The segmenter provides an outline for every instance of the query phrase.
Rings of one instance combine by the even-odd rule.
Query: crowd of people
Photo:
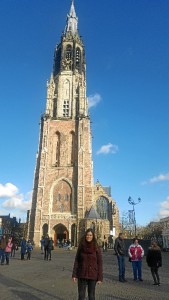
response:
[[[134,281],[143,281],[142,274],[142,259],[144,255],[144,251],[143,247],[139,244],[138,238],[137,237],[133,239],[133,243],[129,246],[128,250],[128,254],[129,260],[132,264],[133,278]],[[162,259],[161,250],[156,241],[152,241],[151,245],[148,250],[146,257],[146,261],[151,270],[151,273],[154,281],[153,285],[160,286],[160,279],[158,271],[160,269],[158,268],[162,266]],[[118,237],[117,239],[116,237],[114,249],[117,256],[118,265],[119,269],[119,281],[124,283],[125,281],[126,283],[125,272],[125,263],[126,249],[125,244],[124,237],[123,233],[120,233]]]
[[[72,281],[78,283],[78,300],[85,300],[86,290],[88,291],[88,300],[95,300],[95,294],[96,284],[100,284],[103,280],[103,272],[102,251],[100,246],[97,242],[94,231],[90,227],[81,239],[76,253],[72,275]],[[125,275],[125,261],[127,256],[131,263],[134,281],[143,281],[142,274],[142,259],[144,255],[144,249],[139,243],[138,237],[134,238],[130,246],[126,249],[125,241],[123,233],[120,233],[114,244],[114,249],[117,259],[119,274],[119,281],[123,283],[127,282]],[[20,249],[21,260],[24,260],[26,255],[27,260],[31,260],[31,255],[33,248],[33,243],[29,240],[22,238],[19,245],[13,238],[3,235],[0,240],[0,261],[1,265],[9,265],[9,261],[10,257],[14,257],[17,250]],[[162,257],[160,248],[155,241],[152,241],[151,245],[148,250],[146,256],[146,260],[148,267],[150,267],[154,285],[160,286],[159,267],[162,267]],[[48,234],[42,238],[40,242],[41,246],[41,253],[44,254],[44,260],[51,260],[52,257],[51,253],[54,248],[54,241]],[[107,250],[107,240],[102,244],[103,252]],[[72,244],[66,242],[67,246]]]
[[[23,237],[20,242],[16,241],[13,237],[8,237],[5,235],[3,235],[0,239],[0,261],[1,265],[5,265],[3,264],[9,265],[10,256],[11,257],[15,257],[15,255],[16,251],[20,248],[21,261],[25,259],[25,255],[27,255],[27,260],[30,260],[31,258],[31,253],[33,249],[33,246],[30,240],[27,240]]]
[[[90,229],[88,229],[85,234],[82,238],[79,244],[76,255],[74,265],[72,276],[73,282],[78,282],[78,300],[85,300],[86,290],[88,291],[88,300],[95,300],[95,292],[96,284],[100,284],[102,282],[103,278],[102,254],[101,249],[97,243],[94,232]],[[143,282],[142,273],[142,259],[144,255],[144,248],[140,245],[137,237],[133,239],[132,243],[127,250],[123,233],[120,233],[118,237],[115,241],[114,250],[117,257],[118,266],[119,270],[119,281],[123,283],[127,282],[125,275],[125,265],[126,253],[132,266],[133,280]],[[147,263],[151,270],[151,273],[154,281],[153,285],[160,286],[160,279],[159,275],[158,270],[162,265],[162,257],[160,248],[155,241],[152,241],[151,245],[146,256]],[[103,252],[107,250],[107,240],[102,243]]]
[[[44,254],[44,260],[51,260],[52,258],[52,253],[51,255],[53,248],[54,250],[54,242],[51,236],[50,238],[48,234],[44,237],[43,235],[41,241],[40,240],[41,245],[41,253]]]

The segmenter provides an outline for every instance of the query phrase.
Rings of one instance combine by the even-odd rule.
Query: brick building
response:
[[[78,20],[74,6],[74,1],[72,1],[69,15],[67,17],[66,27],[56,48],[54,54],[53,70],[49,81],[47,84],[47,93],[46,110],[41,119],[39,146],[36,163],[32,201],[32,206],[30,212],[28,234],[30,239],[34,241],[38,245],[42,235],[48,234],[54,238],[55,242],[59,239],[71,239],[75,245],[79,237],[87,227],[94,223],[101,239],[108,237],[113,227],[118,231],[119,222],[118,215],[118,210],[115,202],[99,183],[94,186],[93,181],[93,170],[91,136],[90,119],[88,112],[88,103],[86,95],[86,71],[85,54],[83,42],[78,32]],[[90,214],[91,208],[95,213]],[[112,209],[116,210],[116,214],[113,213]]]

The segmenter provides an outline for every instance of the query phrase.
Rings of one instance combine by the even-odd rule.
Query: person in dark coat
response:
[[[125,274],[125,246],[124,237],[123,233],[119,233],[119,235],[117,239],[116,237],[114,248],[115,253],[117,256],[118,265],[119,269],[119,281],[124,283],[125,281],[126,283]]]
[[[21,245],[20,243],[21,249],[21,260],[24,260],[24,257],[26,253],[26,239],[23,237],[21,241]]]
[[[47,257],[47,261],[48,259],[51,260],[51,253],[54,247],[54,242],[51,236],[49,239],[48,248]]]
[[[48,234],[47,234],[44,239],[44,260],[48,260],[48,250],[49,242],[49,238]]]
[[[15,240],[13,241],[11,242],[13,242],[12,245],[11,253],[11,257],[15,257],[15,252],[17,248],[17,245]]]
[[[7,236],[3,235],[0,241],[0,253],[1,265],[3,265],[5,260],[5,250],[7,243],[6,237]]]
[[[158,272],[159,267],[163,266],[162,265],[162,259],[161,250],[160,248],[155,241],[153,241],[150,248],[149,249],[146,258],[147,263],[151,270],[151,273],[154,281],[154,285],[160,286],[160,278]]]
[[[86,288],[88,288],[88,299],[91,300],[95,300],[95,291],[96,283],[100,284],[101,283],[103,279],[102,262],[102,257],[101,250],[97,243],[93,230],[89,228],[85,233],[80,242],[75,259],[73,271],[72,276],[73,282],[76,282],[78,278],[78,300],[85,300]]]

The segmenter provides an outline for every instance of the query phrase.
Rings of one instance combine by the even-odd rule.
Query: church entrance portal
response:
[[[57,225],[53,228],[55,232],[54,237],[54,243],[55,247],[58,243],[62,243],[64,240],[68,240],[69,238],[69,234],[68,230],[65,225],[61,224],[59,224]]]

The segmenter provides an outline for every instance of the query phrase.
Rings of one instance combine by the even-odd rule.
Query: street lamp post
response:
[[[113,238],[115,235],[114,218],[113,220],[115,213],[116,215],[116,210],[114,202],[113,204],[111,200],[111,221],[110,236],[110,248],[113,248]]]
[[[130,196],[128,199],[129,205],[130,203],[133,207],[133,214],[134,224],[135,238],[136,236],[136,231],[137,233],[136,228],[136,222],[135,209],[135,205],[139,204],[141,202],[141,198],[137,198],[139,199],[136,201],[134,201]]]

